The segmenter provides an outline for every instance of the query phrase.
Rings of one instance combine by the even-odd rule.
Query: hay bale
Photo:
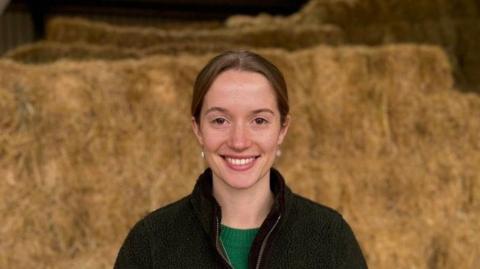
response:
[[[155,45],[141,50],[145,56],[151,56],[160,54],[173,55],[191,54],[196,55],[203,55],[207,53],[219,53],[228,50],[243,49],[247,49],[251,50],[255,48],[249,45],[237,44],[233,44],[228,41],[220,42],[208,42],[201,41],[192,43],[192,42],[181,42],[170,42],[163,44]]]
[[[474,268],[478,267],[480,217],[477,213],[480,208],[480,96],[453,91],[448,58],[436,47],[403,46],[374,47],[318,47],[293,53],[277,50],[261,51],[284,71],[290,88],[293,118],[289,136],[282,147],[284,153],[278,163],[293,189],[317,201],[324,202],[340,210],[353,226],[372,268]],[[28,66],[4,60],[0,64],[0,176],[0,212],[4,219],[0,232],[0,268],[56,268],[69,267],[110,268],[117,250],[131,225],[149,211],[189,193],[202,166],[196,142],[190,128],[188,109],[191,87],[196,74],[212,55],[181,55],[177,57],[159,56],[141,60],[76,62],[64,61],[48,65]]]
[[[200,42],[192,43],[170,42],[166,44],[156,45],[142,49],[129,49],[110,46],[106,45],[104,46],[81,43],[75,43],[69,44],[57,42],[45,41],[24,45],[11,50],[5,53],[4,57],[16,61],[27,64],[34,64],[49,63],[64,59],[80,61],[93,60],[109,60],[132,59],[138,59],[144,57],[148,57],[159,54],[175,55],[186,54],[202,54],[215,52],[218,53],[222,51],[234,49],[252,49],[246,46],[233,45],[229,43],[204,43]]]
[[[138,51],[118,48],[109,46],[99,46],[81,43],[71,44],[66,44],[55,42],[42,41],[31,44],[24,45],[11,50],[5,53],[4,57],[23,63],[33,64],[54,62],[61,59],[82,60],[93,60],[97,59],[110,60],[114,60],[132,58],[139,58],[144,55]]]
[[[438,45],[444,48],[448,55],[451,63],[454,68],[455,80],[463,87],[472,87],[475,85],[480,85],[480,81],[476,75],[480,71],[480,66],[477,59],[480,59],[480,51],[477,49],[480,35],[480,19],[453,20],[447,19],[427,21],[415,23],[406,21],[384,24],[372,24],[363,26],[355,25],[349,25],[344,28],[349,43],[354,44],[366,44],[371,45],[403,43],[432,44]]]
[[[334,44],[377,45],[399,43],[436,44],[445,48],[450,57],[457,83],[464,89],[475,90],[480,83],[478,78],[479,60],[477,48],[480,24],[480,15],[478,3],[473,0],[451,1],[446,0],[436,1],[429,0],[413,1],[379,1],[333,0],[312,0],[299,12],[287,17],[264,14],[254,17],[240,15],[229,18],[223,27],[204,29],[144,29],[136,27],[116,27],[107,24],[90,22],[80,19],[58,18],[52,20],[49,25],[47,39],[60,42],[82,42],[100,45],[107,44],[118,47],[135,48],[145,51],[147,55],[163,53],[171,54],[188,53],[199,54],[224,50],[228,48],[277,47],[291,50],[307,48],[320,44]]]
[[[428,21],[447,18],[452,19],[457,19],[478,18],[480,15],[480,6],[476,0],[460,0],[456,1],[444,0],[405,0],[401,1],[393,0],[385,0],[381,1],[373,0],[309,0],[298,12],[288,16],[274,16],[266,14],[262,14],[255,16],[236,15],[228,18],[225,24],[230,27],[241,27],[260,26],[264,24],[281,24],[286,25],[309,24],[332,24],[341,26],[392,23],[403,21],[415,22]]]
[[[1,177],[8,179],[1,185],[0,195],[2,199],[1,212],[19,212],[10,216],[1,231],[0,249],[5,250],[0,259],[0,268],[24,268],[53,266],[59,257],[73,258],[85,252],[120,240],[126,229],[119,227],[132,225],[130,214],[139,216],[157,206],[188,192],[195,175],[189,175],[189,183],[179,180],[171,183],[167,171],[199,171],[200,159],[187,158],[190,149],[196,146],[192,139],[183,139],[190,136],[188,109],[179,99],[188,99],[190,91],[182,92],[173,87],[187,88],[186,82],[192,80],[195,74],[184,62],[181,69],[172,58],[139,65],[131,63],[118,66],[97,62],[86,65],[64,63],[51,67],[27,68],[10,63],[2,64],[1,85],[2,100],[10,100],[1,106],[2,124],[2,156],[0,160]],[[143,154],[149,148],[155,151],[155,155]],[[132,208],[128,204],[138,200],[138,207]],[[168,137],[162,137],[162,133],[168,133]],[[139,169],[130,169],[133,164]],[[158,196],[152,193],[159,189]],[[166,156],[169,151],[175,155]],[[140,190],[143,196],[136,196]],[[13,113],[11,118],[5,113]]]
[[[403,1],[389,0],[385,1],[363,0],[311,0],[298,12],[286,17],[263,14],[258,16],[232,16],[226,22],[226,26],[232,29],[246,27],[261,27],[261,25],[276,25],[283,27],[298,27],[298,25],[314,25],[331,24],[339,27],[345,32],[344,37],[345,44],[366,45],[378,45],[400,43],[433,44],[443,46],[450,57],[451,62],[454,67],[455,77],[458,83],[464,88],[476,89],[480,83],[478,74],[480,69],[478,52],[480,21],[480,4],[474,0],[451,1],[447,0],[411,0]]]
[[[480,16],[480,6],[476,0],[460,0],[456,1],[444,0],[404,0],[402,1],[390,0],[379,1],[375,0],[311,0],[296,14],[290,16],[288,19],[300,22],[313,22],[330,23],[343,26],[355,24],[366,25],[370,24],[391,23],[401,21],[419,22],[439,19],[444,18],[456,19],[477,18]]]
[[[198,42],[203,43],[228,43],[236,46],[261,47],[281,47],[287,49],[292,49],[309,47],[319,44],[339,44],[343,37],[341,32],[337,27],[326,25],[306,25],[293,28],[286,28],[273,25],[266,25],[262,27],[253,27],[234,30],[225,28],[202,30],[197,29],[173,30],[166,30],[150,28],[128,27],[117,27],[106,24],[78,19],[54,18],[48,22],[46,40],[66,43],[79,42],[101,45],[107,44],[118,47],[142,49],[157,45],[171,43],[194,44]]]

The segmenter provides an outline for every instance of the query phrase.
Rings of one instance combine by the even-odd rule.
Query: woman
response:
[[[301,197],[291,192],[280,173],[272,167],[275,159],[280,153],[280,146],[287,133],[290,121],[287,88],[282,74],[274,65],[259,55],[245,51],[222,53],[211,60],[200,72],[195,82],[191,109],[193,130],[200,145],[208,168],[199,177],[191,195],[152,213],[136,224],[127,237],[118,255],[115,268],[334,268],[367,268],[363,255],[350,227],[336,211]]]

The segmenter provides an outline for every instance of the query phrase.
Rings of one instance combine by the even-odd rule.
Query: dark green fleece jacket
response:
[[[274,197],[274,205],[260,228],[251,248],[249,256],[249,268],[333,268],[337,269],[350,268],[360,269],[367,268],[363,255],[351,229],[339,213],[331,209],[292,193],[277,170],[271,168],[270,177],[270,184]],[[219,236],[221,216],[221,208],[212,196],[212,172],[208,168],[198,179],[192,194],[176,202],[152,212],[133,227],[119,251],[114,269],[165,268],[232,268],[228,263],[219,242]]]

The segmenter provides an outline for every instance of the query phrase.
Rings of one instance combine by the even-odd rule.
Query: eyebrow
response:
[[[264,109],[258,109],[253,111],[252,114],[256,114],[265,112],[268,113],[272,114],[273,116],[275,113],[273,111],[267,108],[262,108]]]
[[[220,107],[212,107],[208,109],[207,109],[205,113],[206,114],[211,113],[209,112],[219,111],[217,112],[227,113],[228,111],[227,109]],[[256,114],[265,112],[274,115],[276,114],[270,109],[266,108],[261,108],[263,109],[257,109],[252,111],[252,114]]]
[[[209,112],[217,111],[225,113],[228,111],[224,108],[218,107],[212,107],[208,109],[205,113],[206,114],[211,113]]]

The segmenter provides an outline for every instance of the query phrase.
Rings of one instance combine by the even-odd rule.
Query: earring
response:
[[[276,154],[277,157],[280,157],[281,155],[282,154],[280,149],[277,149]]]
[[[204,158],[205,158],[204,152],[202,150],[201,152],[201,157]]]

